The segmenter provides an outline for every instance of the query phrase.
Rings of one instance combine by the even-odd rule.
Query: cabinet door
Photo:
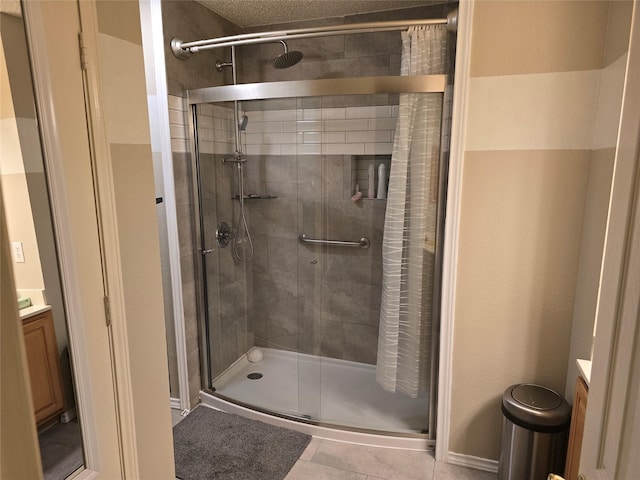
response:
[[[60,379],[57,345],[51,312],[49,311],[31,318],[24,323],[24,337],[31,384],[35,415],[37,425],[48,419],[64,410],[64,405]]]
[[[588,388],[582,377],[577,377],[574,401],[570,430],[570,433],[565,474],[566,480],[577,480],[579,471],[580,458],[584,429],[587,401]]]

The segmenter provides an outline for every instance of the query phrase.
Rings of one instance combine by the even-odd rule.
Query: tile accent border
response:
[[[271,110],[254,110],[246,112],[249,119],[246,131],[241,133],[241,144],[247,155],[359,155],[392,154],[399,106],[395,105],[384,106]],[[233,110],[225,106],[205,104],[198,106],[199,145],[201,153],[218,154],[228,154],[234,150]],[[169,96],[172,147],[173,151],[187,151],[185,114],[175,97]]]
[[[186,113],[184,109],[182,97],[172,95],[168,95],[169,119],[171,143],[171,151],[185,153],[190,152],[186,139],[187,135],[186,130],[187,126]]]

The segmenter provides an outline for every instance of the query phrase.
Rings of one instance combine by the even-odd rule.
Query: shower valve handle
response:
[[[232,232],[229,226],[226,222],[222,222],[218,224],[215,234],[217,243],[220,248],[225,248],[229,243],[231,239]]]

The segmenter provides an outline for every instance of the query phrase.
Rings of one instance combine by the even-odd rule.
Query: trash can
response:
[[[515,384],[505,390],[502,400],[503,426],[502,442],[498,474],[498,480],[546,480],[550,473],[564,475],[568,430],[570,422],[570,407],[564,398],[554,391],[542,386],[531,384]]]

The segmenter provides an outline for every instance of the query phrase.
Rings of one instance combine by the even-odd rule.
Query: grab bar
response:
[[[358,241],[346,241],[334,240],[314,239],[308,238],[304,233],[299,235],[298,239],[301,244],[312,244],[327,245],[347,247],[359,247],[363,249],[369,248],[370,244],[370,239],[363,237]]]

